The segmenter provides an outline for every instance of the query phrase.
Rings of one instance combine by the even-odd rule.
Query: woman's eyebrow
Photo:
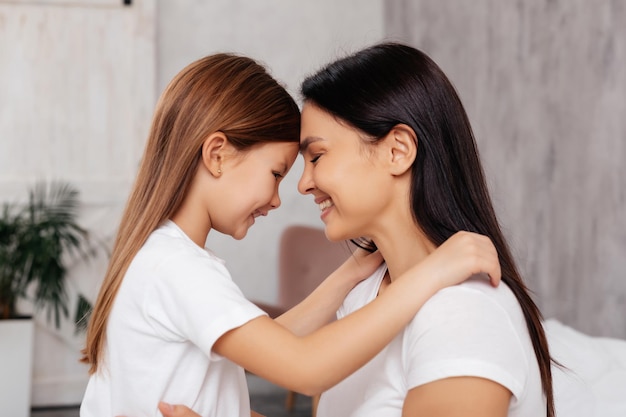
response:
[[[300,144],[300,148],[299,152],[302,154],[306,152],[311,143],[317,142],[321,141],[325,140],[319,137],[307,137],[302,140]]]

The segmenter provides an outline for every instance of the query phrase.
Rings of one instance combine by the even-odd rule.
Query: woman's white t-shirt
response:
[[[410,389],[440,379],[459,376],[481,377],[497,382],[512,392],[508,417],[540,417],[546,415],[546,403],[542,388],[539,369],[520,305],[511,290],[503,283],[495,289],[483,278],[472,278],[462,284],[441,290],[426,303],[406,328],[382,351],[362,368],[334,387],[322,394],[318,408],[317,417],[401,417],[405,397]],[[355,287],[347,297],[337,314],[340,319],[375,299],[387,267],[383,264],[372,276]]]
[[[104,360],[100,370],[90,378],[81,407],[80,417],[113,416],[121,415],[132,417],[161,416],[157,408],[159,401],[187,405],[203,416],[250,416],[249,394],[243,369],[226,359],[212,352],[213,345],[223,334],[265,313],[245,298],[225,267],[223,261],[193,243],[175,223],[169,221],[153,232],[132,261],[116,297],[108,322]]]

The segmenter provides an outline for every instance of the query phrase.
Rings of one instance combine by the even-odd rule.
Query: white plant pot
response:
[[[29,417],[31,412],[31,392],[33,361],[34,320],[28,318],[23,319],[0,320],[0,412],[1,416],[22,417]]]

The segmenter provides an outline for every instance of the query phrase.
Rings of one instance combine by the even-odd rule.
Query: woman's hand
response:
[[[194,412],[194,411],[183,405],[172,405],[164,402],[160,402],[158,406],[159,410],[163,415],[165,417],[201,417],[200,415]]]
[[[164,402],[160,402],[158,407],[164,417],[201,417],[200,415],[194,412],[194,411],[183,405],[171,405]],[[255,412],[251,410],[251,417],[263,417],[262,415]]]

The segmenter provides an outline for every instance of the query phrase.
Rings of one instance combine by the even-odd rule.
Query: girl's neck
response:
[[[204,249],[209,231],[211,230],[211,226],[207,216],[194,215],[194,213],[190,213],[190,208],[184,205],[170,218],[190,239],[200,247]],[[201,219],[206,219],[206,221],[202,223]]]

